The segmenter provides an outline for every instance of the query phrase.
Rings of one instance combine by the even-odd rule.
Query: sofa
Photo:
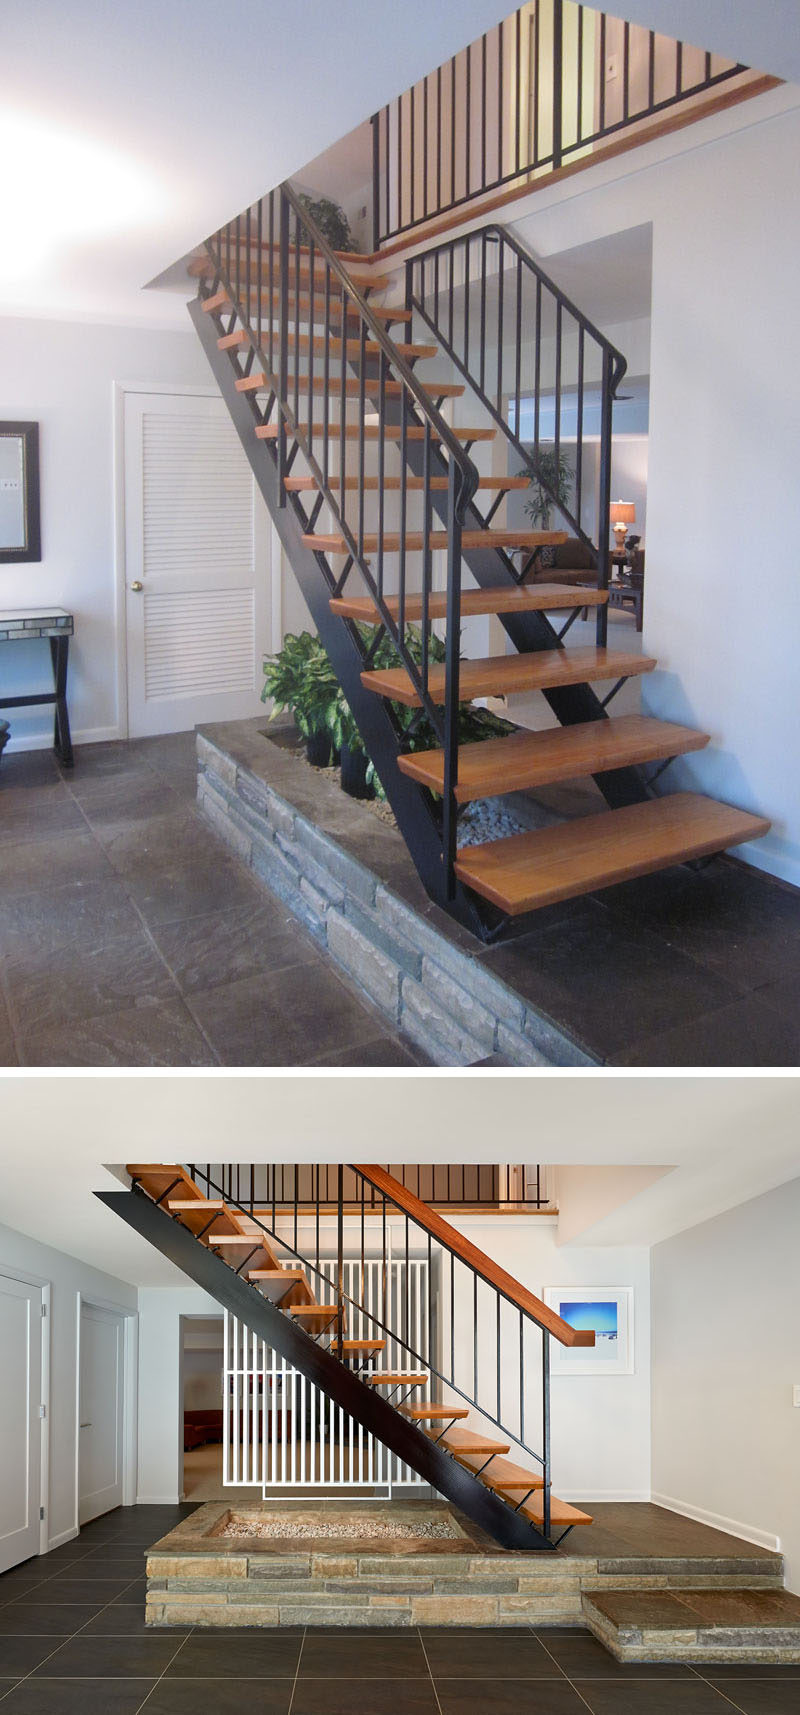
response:
[[[597,579],[596,556],[579,538],[571,537],[562,543],[543,545],[534,550],[523,579],[523,583],[595,584]]]
[[[203,1445],[221,1443],[223,1439],[223,1419],[222,1408],[214,1409],[184,1410],[184,1452]]]

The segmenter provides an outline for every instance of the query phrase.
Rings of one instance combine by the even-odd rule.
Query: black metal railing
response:
[[[316,559],[331,596],[342,595],[354,572],[373,600],[380,622],[369,641],[359,626],[350,629],[367,668],[385,632],[392,641],[445,753],[442,838],[448,893],[453,893],[456,846],[462,520],[478,485],[478,473],[456,433],[444,420],[435,401],[435,386],[426,393],[386,332],[387,312],[377,316],[356,282],[357,268],[345,269],[288,184],[262,198],[207,240],[206,297],[223,290],[232,349],[239,353],[237,388],[250,393],[258,437],[266,443],[277,463],[281,505],[298,453],[302,453],[317,488],[303,522],[311,535],[325,506],[336,546],[321,539]],[[443,698],[430,695],[433,565],[433,518],[443,516],[446,529],[446,629]],[[412,596],[420,646],[408,647]],[[367,472],[368,448],[377,445],[377,474]],[[384,496],[391,469],[392,516]],[[411,448],[419,475],[409,468]]]
[[[373,116],[373,221],[375,246],[473,199],[586,156],[599,144],[711,91],[748,68],[571,0],[538,0],[518,10]]]
[[[422,1366],[449,1394],[456,1409],[465,1402],[518,1447],[535,1468],[530,1489],[508,1505],[517,1511],[537,1488],[542,1488],[542,1535],[550,1540],[551,1443],[550,1412],[550,1345],[553,1317],[538,1300],[470,1246],[472,1261],[463,1257],[458,1235],[398,1183],[375,1184],[375,1170],[336,1164],[335,1246],[324,1225],[326,1181],[321,1168],[315,1168],[314,1196],[308,1205],[264,1207],[256,1197],[258,1166],[241,1166],[246,1194],[236,1197],[233,1183],[210,1164],[189,1166],[189,1173],[208,1198],[219,1198],[253,1223],[254,1252],[262,1233],[283,1264],[301,1263],[321,1301],[331,1307],[331,1320],[318,1338],[343,1356],[348,1317],[355,1317],[366,1338],[394,1340],[411,1370]],[[410,1309],[410,1262],[417,1257],[427,1261],[424,1311]],[[367,1260],[381,1260],[378,1301],[367,1294]],[[399,1298],[390,1291],[391,1260],[405,1264]],[[346,1291],[344,1260],[357,1261],[358,1290]],[[354,1354],[349,1360],[356,1371],[368,1372],[375,1362],[371,1354]],[[402,1404],[412,1391],[397,1387],[392,1403]],[[236,1272],[246,1272],[252,1252],[239,1257]],[[321,1265],[336,1260],[333,1300],[330,1274]],[[356,1203],[356,1219],[345,1220],[351,1201]],[[345,1196],[354,1187],[355,1199]]]
[[[501,1210],[545,1210],[553,1207],[542,1165],[444,1164],[391,1164],[385,1168],[399,1184],[410,1190],[425,1203],[440,1208],[483,1210],[490,1212]],[[267,1164],[218,1163],[207,1165],[186,1164],[188,1173],[207,1194],[211,1180],[222,1188],[222,1195],[239,1203],[246,1202],[250,1208],[261,1206],[283,1212],[318,1206],[326,1212],[337,1206],[339,1192],[338,1167],[332,1164]],[[343,1196],[349,1212],[359,1210],[362,1189],[349,1166],[344,1168]],[[372,1186],[366,1189],[366,1203],[369,1210],[377,1207],[379,1195]]]
[[[613,402],[627,366],[625,358],[556,285],[506,228],[493,224],[442,242],[405,262],[407,301],[423,318],[490,413],[541,494],[538,523],[549,527],[551,507],[589,552],[599,587],[608,588],[609,566]],[[607,605],[596,608],[597,643],[606,644]],[[518,578],[523,582],[534,557],[523,560]]]

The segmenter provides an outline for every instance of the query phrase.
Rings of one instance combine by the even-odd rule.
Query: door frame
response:
[[[40,1493],[39,1498],[40,1516],[43,1508],[44,1516],[40,1518],[39,1541],[39,1554],[46,1553],[51,1546],[58,1545],[49,1541],[49,1480],[50,1458],[50,1393],[51,1379],[50,1334],[52,1307],[52,1284],[49,1279],[10,1265],[0,1264],[0,1276],[41,1290],[42,1324],[40,1391],[40,1407],[44,1408],[40,1416]]]
[[[125,402],[127,396],[146,394],[167,396],[222,399],[215,384],[199,385],[165,382],[141,382],[114,381],[112,385],[113,417],[112,423],[114,615],[116,671],[116,738],[129,738],[128,697],[128,667],[126,601],[125,431]],[[254,546],[257,551],[261,531],[265,567],[270,583],[268,607],[271,633],[268,652],[274,653],[282,641],[282,563],[277,532],[267,513],[258,487],[254,483]]]
[[[81,1318],[83,1307],[112,1313],[120,1317],[123,1323],[122,1390],[121,1412],[122,1418],[122,1506],[130,1506],[136,1503],[138,1450],[138,1311],[92,1294],[78,1290],[76,1294],[75,1425],[74,1502],[75,1535],[80,1531],[80,1406]]]

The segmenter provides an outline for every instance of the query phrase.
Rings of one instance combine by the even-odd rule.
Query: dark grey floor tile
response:
[[[171,1627],[162,1634],[146,1624],[143,1598],[131,1605],[117,1600],[89,1618],[83,1630],[84,1636],[137,1637],[148,1637],[164,1635],[174,1639],[177,1644],[182,1643],[189,1634],[189,1630],[183,1631]]]
[[[86,824],[79,808],[64,786],[57,782],[52,785],[33,789],[14,788],[0,796],[0,847],[56,836],[67,830],[86,832]]]
[[[302,1634],[266,1631],[257,1636],[229,1638],[224,1631],[210,1635],[194,1632],[182,1647],[167,1671],[169,1676],[195,1680],[210,1678],[270,1679],[292,1677],[297,1669],[302,1640]]]
[[[580,1629],[551,1629],[537,1628],[536,1634],[542,1645],[569,1678],[582,1683],[584,1679],[604,1679],[608,1677],[623,1680],[646,1677],[650,1680],[664,1677],[693,1680],[695,1676],[690,1668],[681,1664],[638,1663],[620,1664],[590,1633]]]
[[[18,789],[25,791],[60,784],[61,777],[54,753],[50,750],[4,752],[0,774],[0,802],[6,794],[11,795]]]
[[[139,1678],[129,1679],[77,1679],[35,1678],[18,1685],[2,1703],[4,1715],[136,1715],[156,1681]]]
[[[131,1582],[130,1578],[105,1578],[101,1575],[95,1578],[69,1578],[62,1575],[48,1580],[45,1586],[40,1587],[36,1600],[56,1605],[68,1605],[72,1606],[87,1605],[97,1608],[123,1594]]]
[[[72,790],[80,790],[84,783],[92,779],[117,776],[124,771],[136,771],[142,767],[144,759],[137,751],[135,744],[127,739],[109,742],[76,746],[74,753],[75,760],[73,768],[59,771]]]
[[[179,1001],[177,986],[140,925],[133,936],[108,941],[97,947],[72,946],[44,952],[17,946],[4,960],[4,975],[10,1011],[18,1034],[25,1036],[59,1028],[66,1018],[73,1022],[132,1007],[146,1007],[158,1001]]]
[[[702,1016],[646,1038],[609,1057],[608,1064],[634,1066],[797,1066],[800,1062],[800,1015],[796,1009],[784,1015],[761,1000],[764,991],[759,990]]]
[[[796,1682],[798,1697],[798,1708],[800,1708],[800,1661],[785,1663],[741,1662],[732,1661],[727,1663],[698,1661],[694,1664],[697,1672],[714,1684],[723,1685],[728,1678],[747,1679],[790,1679]]]
[[[783,1019],[796,1019],[800,1013],[800,973],[785,976],[780,974],[780,964],[773,970],[773,978],[755,991],[755,999],[760,1003],[776,1013]]]
[[[724,1696],[695,1676],[692,1681],[643,1679],[635,1681],[621,1679],[597,1681],[583,1680],[575,1682],[582,1698],[594,1715],[731,1715],[731,1706]]]
[[[0,988],[0,1064],[7,1066],[17,1064],[17,1052],[11,1019],[2,990]],[[2,1601],[2,1587],[0,1583],[0,1601]]]
[[[775,972],[800,971],[800,893],[781,887],[751,868],[719,859],[699,872],[683,865],[606,890],[597,896],[613,914],[628,920],[638,919],[698,963],[713,969],[744,992],[774,979]]]
[[[123,1547],[118,1547],[115,1557],[105,1557],[100,1549],[84,1557],[81,1561],[54,1571],[56,1582],[60,1585],[66,1582],[77,1580],[117,1582],[123,1580],[129,1582],[144,1575],[144,1555],[132,1550],[126,1552]]]
[[[206,1066],[218,1063],[182,1002],[129,1009],[41,1032],[33,1032],[22,1040],[22,1060],[26,1066]]]
[[[560,1677],[560,1669],[538,1639],[528,1630],[451,1628],[423,1632],[423,1639],[430,1670],[434,1678],[522,1679]]]
[[[543,930],[536,928],[521,938],[494,950],[481,961],[520,992],[533,1007],[539,1008],[585,1048],[602,1057],[619,1056],[647,1038],[697,1019],[737,998],[737,990],[713,973],[705,970],[641,925],[621,921],[595,902],[588,901],[572,917]]]
[[[0,895],[7,900],[65,886],[70,883],[108,880],[113,877],[112,867],[90,832],[67,831],[63,836],[43,838],[0,848]]]
[[[430,1678],[392,1681],[353,1679],[319,1680],[298,1680],[292,1702],[292,1715],[439,1715],[439,1708]]]
[[[586,1715],[586,1706],[578,1692],[563,1679],[510,1679],[494,1682],[478,1679],[437,1678],[435,1686],[442,1715]]]
[[[240,865],[232,859],[205,850],[205,841],[195,840],[186,847],[179,861],[148,874],[126,875],[128,892],[150,927],[155,927],[210,913],[223,912],[244,905],[263,904],[263,893]]]
[[[130,881],[144,882],[160,872],[195,859],[198,850],[204,854],[225,856],[224,848],[193,808],[184,806],[172,793],[173,802],[165,813],[158,813],[151,807],[138,818],[118,817],[97,831],[104,850],[115,871]],[[171,789],[156,784],[154,790],[166,795]]]
[[[426,1065],[431,1063],[421,1050],[394,1037],[384,1036],[369,1042],[331,1052],[308,1062],[316,1066],[345,1067],[412,1066]]]
[[[89,1636],[82,1633],[64,1642],[49,1659],[47,1665],[47,1676],[67,1679],[78,1678],[155,1678],[165,1671],[180,1645],[168,1634],[152,1634],[146,1637]]]
[[[125,834],[146,822],[155,824],[161,819],[185,814],[185,803],[168,783],[148,770],[146,774],[118,782],[104,782],[102,790],[98,789],[81,799],[81,808],[86,819],[111,858],[116,844],[124,839]],[[115,868],[124,867],[115,862]]]
[[[299,1678],[363,1678],[382,1679],[413,1678],[424,1676],[428,1671],[425,1652],[417,1632],[381,1633],[371,1636],[362,1632],[357,1636],[348,1636],[345,1631],[326,1637],[316,1633],[305,1638],[300,1661]]]
[[[753,1672],[753,1677],[717,1678],[714,1682],[720,1693],[730,1700],[734,1707],[745,1715],[797,1715],[800,1708],[800,1679],[781,1678],[775,1677],[757,1678],[757,1666]],[[697,1671],[703,1674],[706,1670],[700,1666]]]
[[[141,921],[122,882],[109,870],[109,880],[77,882],[55,888],[47,888],[8,900],[0,895],[0,943],[10,951],[20,946],[45,953],[76,943],[87,950],[139,932]]]
[[[61,1646],[57,1638],[36,1635],[12,1636],[2,1635],[0,1639],[0,1677],[19,1678],[32,1672]]]
[[[202,1715],[288,1715],[294,1681],[290,1678],[258,1683],[257,1691],[252,1681],[232,1678],[209,1679],[204,1681],[202,1688]],[[198,1689],[195,1682],[169,1678],[159,1682],[146,1704],[146,1715],[198,1715]]]
[[[38,1600],[24,1599],[0,1608],[0,1633],[6,1636],[32,1637],[39,1636],[67,1637],[72,1635],[96,1616],[104,1600],[100,1596],[96,1602],[77,1605],[64,1605],[51,1602],[47,1596],[48,1587],[38,1593]]]
[[[279,985],[267,975],[219,987],[191,998],[192,1010],[225,1066],[250,1065],[303,1065],[319,1054],[375,1039],[376,1029],[375,1015],[363,1008],[328,966],[321,962],[315,965],[291,965],[282,971]]]
[[[290,964],[319,962],[320,955],[293,916],[282,908],[255,897],[235,908],[188,919],[182,923],[153,926],[153,937],[184,994],[193,994],[224,984],[278,970]]]

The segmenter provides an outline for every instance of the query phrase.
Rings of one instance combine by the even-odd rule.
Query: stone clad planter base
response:
[[[492,1060],[511,1066],[578,1066],[596,1064],[595,1058],[491,969],[493,954],[429,901],[415,873],[401,836],[325,777],[317,774],[252,721],[200,728],[197,739],[199,808],[229,846],[295,915],[394,1027],[423,1048],[435,1065],[463,1066]]]

